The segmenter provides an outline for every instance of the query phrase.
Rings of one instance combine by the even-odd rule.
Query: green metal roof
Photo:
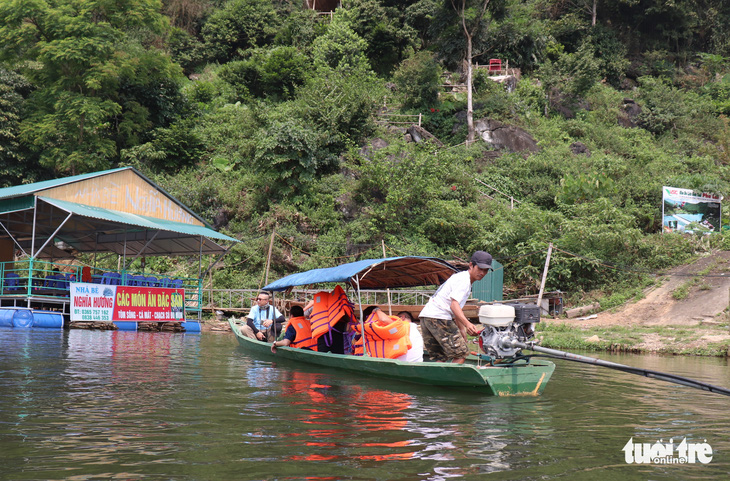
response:
[[[137,226],[153,230],[160,230],[179,233],[194,236],[201,236],[225,241],[238,242],[238,240],[225,235],[203,226],[199,226],[171,221],[101,208],[66,201],[38,196],[38,198],[65,211],[78,215],[102,220],[111,222]]]
[[[154,182],[132,167],[123,167],[115,169],[90,173],[50,180],[40,182],[9,187],[0,189],[0,200],[33,194],[45,190],[73,183],[107,175],[127,170],[132,171],[162,193],[167,196],[183,209],[205,225],[211,227],[209,223],[176,199]]]
[[[130,167],[124,167],[115,169],[91,173],[84,174],[45,181],[29,184],[24,184],[0,189],[0,199],[21,196],[56,187],[105,175],[129,169],[135,170]]]

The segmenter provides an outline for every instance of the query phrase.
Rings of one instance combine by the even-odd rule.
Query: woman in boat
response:
[[[400,311],[397,315],[402,321],[410,323],[410,339],[412,346],[407,353],[397,358],[399,360],[411,362],[423,362],[424,343],[420,328],[414,321],[413,316],[407,311]]]
[[[416,325],[411,323],[412,317],[407,312],[402,316],[390,316],[386,314],[377,306],[369,306],[363,312],[363,318],[366,324],[365,330],[371,334],[368,340],[368,349],[374,351],[369,354],[375,357],[382,357],[411,362],[423,362],[423,339]]]
[[[312,338],[311,328],[309,320],[304,317],[304,311],[302,306],[292,306],[290,313],[291,315],[283,339],[273,342],[271,346],[271,352],[276,353],[277,347],[284,347],[288,346],[312,350],[317,350],[317,341]]]

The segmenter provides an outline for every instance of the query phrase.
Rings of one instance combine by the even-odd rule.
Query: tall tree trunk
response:
[[[471,145],[474,141],[475,137],[475,131],[473,117],[473,77],[472,54],[472,37],[469,33],[465,31],[467,42],[467,121],[468,133],[466,142],[467,146]]]
[[[593,0],[591,13],[592,15],[592,24],[591,22],[592,27],[595,27],[597,18],[597,0]]]
[[[479,8],[478,13],[471,26],[471,30],[467,27],[466,14],[466,0],[461,0],[460,7],[457,7],[456,0],[451,0],[452,7],[459,13],[467,45],[465,58],[467,65],[466,69],[467,79],[467,123],[468,131],[466,144],[471,145],[475,139],[475,131],[473,117],[473,53],[473,37],[480,31],[480,25],[490,0],[483,0]]]

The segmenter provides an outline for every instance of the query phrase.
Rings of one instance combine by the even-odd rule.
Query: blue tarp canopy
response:
[[[368,289],[402,288],[407,287],[439,285],[460,269],[439,258],[410,256],[375,259],[367,259],[328,268],[321,268],[290,275],[269,284],[263,288],[270,291],[282,291],[294,287],[325,283],[346,283],[355,288]]]

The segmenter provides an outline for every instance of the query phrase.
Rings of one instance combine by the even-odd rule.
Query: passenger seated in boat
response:
[[[329,352],[337,354],[345,354],[346,350],[346,346],[345,337],[351,318],[349,315],[343,315],[331,328],[329,331],[316,338],[317,350],[319,352]]]
[[[310,322],[304,316],[304,311],[302,307],[296,305],[292,307],[290,312],[291,316],[288,322],[288,326],[285,332],[283,339],[273,342],[271,348],[271,353],[276,353],[277,347],[284,347],[288,346],[311,350],[317,350],[317,341],[312,338]]]
[[[397,315],[402,321],[410,323],[410,338],[412,346],[407,353],[397,358],[399,360],[411,362],[423,362],[424,343],[420,329],[420,326],[415,323],[412,315],[407,311],[400,311]]]
[[[317,339],[317,351],[322,352],[328,352],[340,354],[350,353],[350,346],[346,335],[349,324],[353,318],[353,307],[341,286],[336,286],[332,292],[322,291],[315,294],[312,302],[306,306],[312,305],[312,313],[310,319],[313,338]]]
[[[274,341],[280,332],[285,320],[283,315],[273,306],[269,304],[270,296],[268,292],[263,291],[258,294],[256,301],[256,305],[252,307],[247,317],[247,323],[240,329],[242,334],[250,338],[262,341]],[[276,332],[270,327],[275,326]]]
[[[365,342],[368,353],[371,357],[387,358],[411,362],[423,362],[423,341],[420,333],[414,324],[397,316],[389,316],[376,306],[370,306],[363,311],[365,334]],[[362,338],[357,338],[354,343],[356,355],[363,355]],[[360,326],[356,324],[355,329],[359,334]]]

